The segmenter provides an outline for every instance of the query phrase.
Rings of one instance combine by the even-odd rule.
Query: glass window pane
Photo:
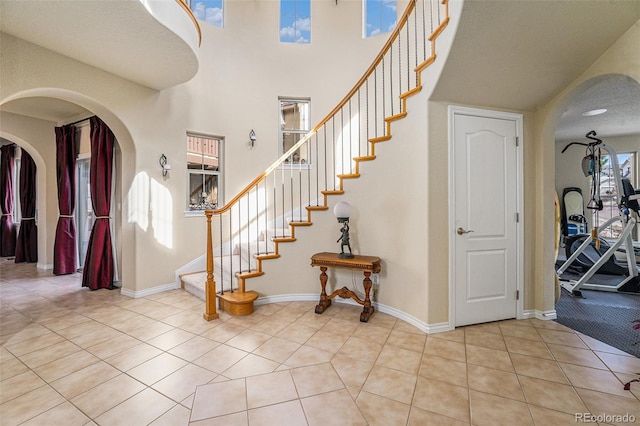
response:
[[[193,13],[196,18],[221,28],[223,27],[223,0],[190,0],[190,7]]]
[[[311,28],[310,19],[310,14],[311,4],[310,0],[280,0],[280,41],[287,43],[310,43],[310,32]]]
[[[221,163],[221,157],[220,159],[222,139],[214,137],[200,136],[187,134],[187,157],[188,185],[187,203],[190,210],[196,210],[213,209],[217,208],[219,202],[218,197],[220,181]]]
[[[309,102],[298,101],[294,100],[281,100],[281,128],[284,130],[301,130],[308,131],[309,125]]]
[[[200,154],[196,154],[188,153],[187,156],[187,168],[190,169],[202,169],[202,162],[203,164],[202,155]]]
[[[284,153],[288,150],[301,139],[304,135],[299,133],[295,133],[283,132],[283,143]]]
[[[305,143],[304,145],[297,149],[289,158],[285,160],[285,163],[290,164],[307,164],[307,153],[308,147]],[[298,133],[283,133],[284,142],[285,146],[285,152],[292,147],[296,143],[306,135]]]
[[[219,170],[219,141],[216,139],[206,139],[203,144],[203,153],[202,162],[204,170],[210,170],[215,171]]]
[[[397,13],[396,0],[365,0],[365,37],[369,37],[393,31],[397,22]]]
[[[599,179],[599,193],[603,204],[603,208],[598,215],[598,225],[602,225],[606,220],[619,215],[618,204],[619,188],[616,188],[616,182],[613,171],[613,166],[609,155],[603,155],[601,158],[601,171]],[[635,172],[632,167],[635,162],[635,153],[618,153],[618,162],[622,178],[629,178],[634,185]],[[615,222],[607,228],[600,229],[600,235],[605,238],[618,238],[623,228],[622,222]]]
[[[189,206],[190,210],[198,210],[213,209],[217,208],[218,200],[218,176],[209,174],[197,173],[193,172],[189,174]]]

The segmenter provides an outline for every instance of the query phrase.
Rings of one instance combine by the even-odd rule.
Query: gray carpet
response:
[[[630,354],[640,357],[640,330],[633,330],[633,320],[640,319],[640,294],[610,292],[582,290],[583,298],[572,297],[563,288],[561,296],[556,306],[557,317],[556,322],[601,341]]]

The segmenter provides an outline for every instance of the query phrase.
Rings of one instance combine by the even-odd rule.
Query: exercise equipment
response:
[[[610,248],[610,244],[605,239],[600,237],[598,240],[591,239],[590,243],[576,259],[571,268],[581,273],[585,272],[593,266],[606,252]],[[626,272],[626,265],[618,264],[617,255],[610,258],[595,272],[599,274],[614,275],[624,275]],[[575,253],[590,235],[582,234],[569,236],[565,241],[565,249],[566,257],[570,258],[573,253]]]
[[[587,232],[587,221],[584,210],[584,202],[581,189],[577,187],[568,187],[563,190],[562,199],[562,237],[564,241],[567,237],[571,235],[583,234]]]
[[[597,220],[598,212],[603,209],[603,205],[599,190],[600,186],[600,163],[601,152],[605,151],[611,159],[617,194],[621,194],[618,201],[618,215],[604,222],[600,227],[593,226],[590,234],[583,235],[577,247],[572,244],[571,251],[567,251],[569,259],[556,271],[560,277],[580,259],[586,265],[585,260],[591,256],[591,266],[586,269],[578,280],[567,280],[561,278],[560,285],[574,296],[581,296],[581,289],[609,291],[640,292],[640,271],[635,259],[632,232],[637,222],[633,215],[634,210],[638,215],[638,200],[640,196],[632,187],[630,181],[623,183],[615,149],[596,137],[596,131],[591,131],[584,136],[592,142],[585,143],[579,142],[571,142],[562,150],[563,154],[571,145],[578,145],[585,146],[587,151],[581,165],[586,176],[592,176],[590,199],[587,205],[587,209],[592,209]],[[620,267],[618,272],[621,276],[620,282],[614,285],[608,285],[589,283],[589,280],[603,267],[608,268]],[[620,222],[622,230],[618,239],[605,246],[599,234],[599,228],[606,228],[616,222]],[[621,247],[625,250],[626,268],[616,263],[615,254]]]

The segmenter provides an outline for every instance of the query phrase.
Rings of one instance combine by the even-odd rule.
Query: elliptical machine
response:
[[[622,231],[617,241],[608,247],[603,247],[602,240],[599,235],[599,227],[593,226],[590,234],[580,236],[582,241],[577,248],[573,245],[570,249],[574,250],[563,265],[556,272],[561,277],[580,257],[583,261],[590,256],[592,265],[578,280],[568,280],[560,279],[560,286],[568,291],[573,296],[581,296],[581,289],[608,291],[640,292],[640,273],[634,252],[632,233],[637,221],[632,214],[632,209],[638,212],[638,202],[640,195],[633,191],[625,190],[621,176],[617,153],[614,148],[603,143],[601,139],[596,138],[596,131],[590,131],[584,136],[592,141],[587,143],[577,142],[571,142],[562,150],[563,154],[571,145],[579,145],[587,147],[587,153],[581,164],[586,176],[592,176],[591,198],[586,207],[597,213],[604,208],[600,195],[600,157],[603,150],[610,156],[614,174],[615,184],[618,196],[618,216],[610,219],[603,223],[600,227],[605,228],[616,222],[620,222],[622,226]],[[614,274],[622,275],[622,279],[616,286],[588,283],[589,279],[605,265],[614,269]],[[615,264],[615,253],[621,246],[626,253],[626,269]],[[597,255],[593,256],[594,248]]]

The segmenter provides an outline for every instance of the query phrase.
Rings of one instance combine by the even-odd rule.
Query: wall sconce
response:
[[[251,148],[253,148],[257,138],[256,139],[256,134],[254,130],[252,129],[249,134],[249,136]]]
[[[159,164],[161,165],[162,171],[162,176],[165,178],[169,170],[171,170],[171,165],[167,163],[167,157],[163,154],[162,154],[159,160]]]
[[[338,257],[341,258],[353,258],[354,256],[352,252],[350,244],[349,229],[349,219],[351,211],[351,207],[349,203],[345,201],[339,201],[334,207],[334,214],[337,218],[338,222],[343,224],[341,230],[341,237],[335,242],[340,242],[341,251]],[[347,246],[349,253],[344,253],[344,247]]]

